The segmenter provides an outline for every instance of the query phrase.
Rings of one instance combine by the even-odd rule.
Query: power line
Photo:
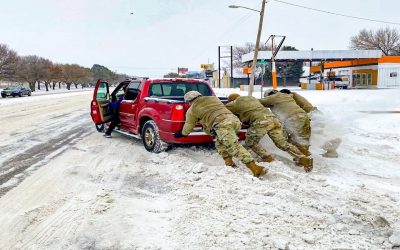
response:
[[[246,22],[250,17],[254,15],[254,12],[249,12],[243,16],[227,28],[225,31],[221,32],[217,39],[218,41],[225,37],[230,33],[231,33],[236,30],[237,30],[237,28]],[[212,47],[214,47],[216,42],[210,42],[208,45],[201,50],[201,53],[199,53],[191,60],[196,60],[200,57],[205,55],[203,54],[209,49]]]
[[[386,21],[374,19],[365,18],[361,17],[354,16],[343,14],[327,11],[314,8],[300,5],[295,4],[279,0],[273,0],[273,1],[301,8],[315,11],[333,15],[339,16],[356,19],[374,22],[381,23],[397,25],[400,25],[400,23]]]

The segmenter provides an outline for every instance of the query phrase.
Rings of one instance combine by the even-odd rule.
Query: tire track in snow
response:
[[[80,124],[60,134],[56,137],[43,143],[38,144],[26,150],[22,153],[14,156],[4,161],[0,167],[2,170],[0,173],[0,197],[16,186],[28,176],[30,171],[29,170],[32,166],[33,171],[38,168],[46,162],[56,157],[70,147],[86,136],[94,132],[87,121],[84,125]],[[6,183],[10,181],[12,183]]]

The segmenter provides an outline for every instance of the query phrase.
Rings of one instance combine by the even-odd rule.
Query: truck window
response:
[[[162,96],[162,92],[161,85],[159,84],[153,84],[151,87],[150,91],[149,96],[153,96],[157,97],[158,96]]]
[[[212,94],[210,89],[209,86],[203,83],[192,83],[182,82],[174,83],[168,82],[166,83],[156,83],[151,85],[149,93],[149,96],[158,97],[183,97],[187,92],[192,91],[198,91],[204,96],[211,96]]]
[[[99,87],[98,87],[96,99],[99,100],[106,100],[107,98],[108,89],[107,88],[107,84],[103,82],[101,83],[100,83]]]
[[[136,82],[132,83],[130,83],[127,89],[125,96],[125,100],[135,100],[137,97],[140,91],[140,83]]]

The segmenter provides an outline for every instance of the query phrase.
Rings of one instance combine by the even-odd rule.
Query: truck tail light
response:
[[[185,111],[183,105],[176,105],[172,110],[171,116],[171,120],[174,121],[184,121],[185,119]]]

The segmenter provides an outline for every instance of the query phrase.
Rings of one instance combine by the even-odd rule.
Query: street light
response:
[[[229,8],[242,8],[258,12],[260,14],[258,30],[257,35],[255,48],[252,66],[251,69],[250,83],[249,84],[248,96],[252,96],[252,95],[254,88],[255,71],[256,67],[257,60],[261,34],[265,7],[266,2],[267,1],[263,0],[262,1],[261,11],[246,7],[242,6],[232,5],[229,6]]]
[[[227,6],[230,8],[242,8],[258,12],[259,14],[260,12],[261,11],[254,9],[242,6],[232,5]]]

